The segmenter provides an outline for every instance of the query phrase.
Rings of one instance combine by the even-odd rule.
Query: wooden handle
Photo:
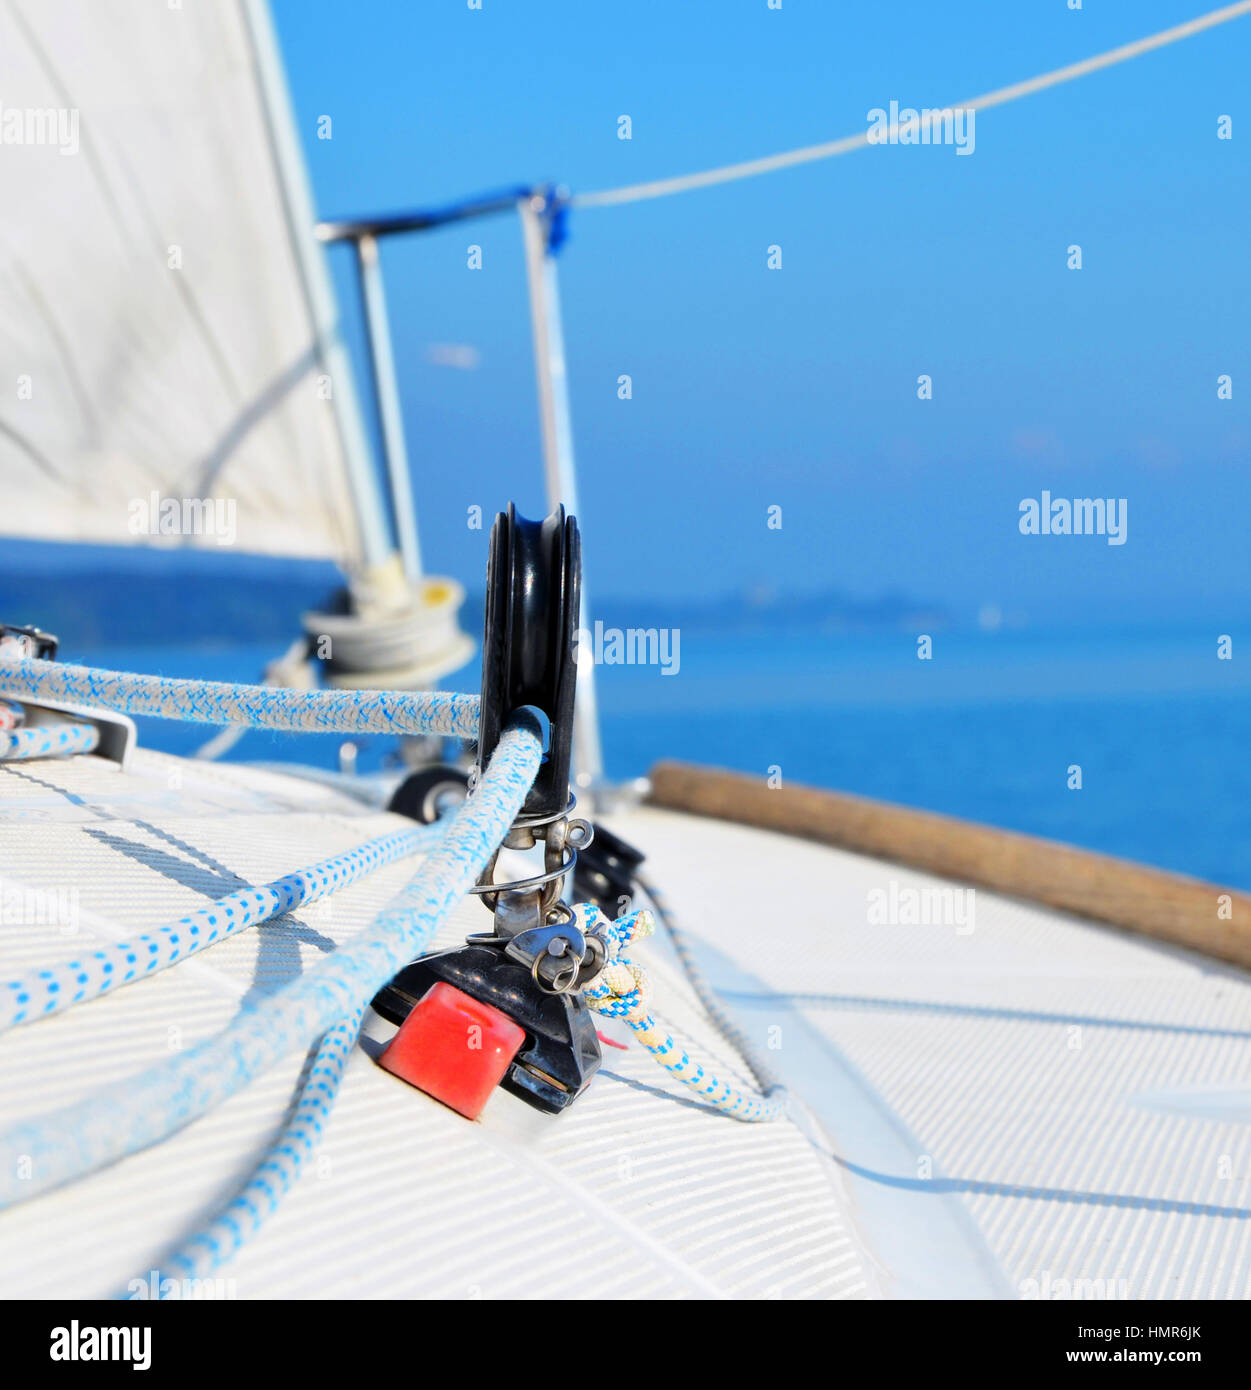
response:
[[[769,787],[761,778],[665,760],[651,769],[651,805],[742,823],[909,865],[951,879],[1024,898],[1188,948],[1251,969],[1251,896],[1194,879],[1023,834],[845,794],[801,786]]]

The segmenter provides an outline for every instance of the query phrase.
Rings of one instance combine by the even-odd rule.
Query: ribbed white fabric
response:
[[[24,140],[6,139],[0,170],[0,202],[23,213],[7,219],[0,237],[0,356],[32,381],[29,397],[18,404],[11,389],[0,411],[0,532],[105,543],[185,545],[353,559],[359,547],[333,400],[328,395],[322,349],[292,244],[243,4],[231,0],[175,5],[112,0],[13,0],[0,8],[5,122],[18,117]],[[335,379],[334,393],[350,390],[350,381]]]

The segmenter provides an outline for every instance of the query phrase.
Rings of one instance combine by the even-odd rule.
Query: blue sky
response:
[[[1247,613],[1245,522],[1251,500],[1251,367],[1247,350],[1251,17],[1113,70],[979,117],[973,156],[945,147],[884,147],[743,183],[630,207],[576,212],[561,267],[589,585],[603,595],[842,589],[861,596],[899,589],[972,615],[986,602],[1033,621],[1195,617],[1218,622]],[[583,191],[735,161],[862,130],[874,106],[949,104],[1177,23],[1210,7],[1201,0],[1090,0],[1077,12],[1063,0],[858,6],[799,0],[693,0],[592,5],[568,0],[342,4],[340,0],[275,0],[274,9],[319,212],[326,215],[437,205],[484,189],[551,178]],[[465,528],[466,507],[544,509],[525,288],[517,219],[508,216],[387,244],[384,263],[427,566],[476,581],[484,559],[483,535]],[[1127,498],[1128,542],[1019,535],[1017,503],[1041,494]],[[474,371],[433,364],[432,344],[470,345],[479,355]],[[344,251],[334,259],[350,320],[357,314]],[[918,374],[933,377],[934,400],[916,400]],[[1233,375],[1234,399],[1217,400],[1219,374]],[[468,243],[483,247],[483,269],[466,269]],[[1083,270],[1065,268],[1069,244],[1082,245]],[[1217,140],[1217,119],[1231,114],[1234,139]],[[781,531],[765,527],[769,505],[783,507]],[[633,377],[633,400],[617,399],[620,374]],[[782,270],[765,268],[771,244],[782,246]],[[619,115],[632,117],[633,139],[617,139]],[[333,118],[333,138],[317,139],[320,116]]]

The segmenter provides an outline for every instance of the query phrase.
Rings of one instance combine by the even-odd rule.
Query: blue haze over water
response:
[[[665,677],[657,667],[601,667],[599,679],[608,772],[619,779],[645,772],[658,758],[673,757],[763,774],[780,766],[784,780],[852,791],[1058,839],[1251,890],[1251,666],[1236,644],[1234,661],[1217,660],[1217,633],[1193,627],[1104,631],[937,631],[932,661],[917,660],[914,633],[895,629],[813,634],[684,627],[679,674]],[[242,646],[114,646],[65,650],[65,659],[174,674],[254,681],[277,647],[253,642]],[[232,759],[300,759],[333,766],[338,739],[252,733],[235,749]],[[142,720],[143,742],[185,754],[207,736],[201,728]],[[449,688],[476,689],[477,669],[467,668],[447,681]],[[378,766],[385,740],[362,750],[361,767]],[[1067,769],[1076,762],[1083,770],[1082,790],[1067,789]]]

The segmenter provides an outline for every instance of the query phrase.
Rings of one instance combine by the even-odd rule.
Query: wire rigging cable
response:
[[[573,195],[568,201],[572,206],[585,208],[611,206],[652,199],[756,176],[841,155],[871,144],[868,129],[836,140],[698,172],[606,190]],[[948,108],[979,111],[999,106],[1113,66],[1251,13],[1251,0],[1242,0],[1205,14],[1171,28],[1030,79],[1006,86]],[[924,118],[902,124],[920,132],[933,122]],[[889,126],[890,133],[901,129],[900,124]]]

